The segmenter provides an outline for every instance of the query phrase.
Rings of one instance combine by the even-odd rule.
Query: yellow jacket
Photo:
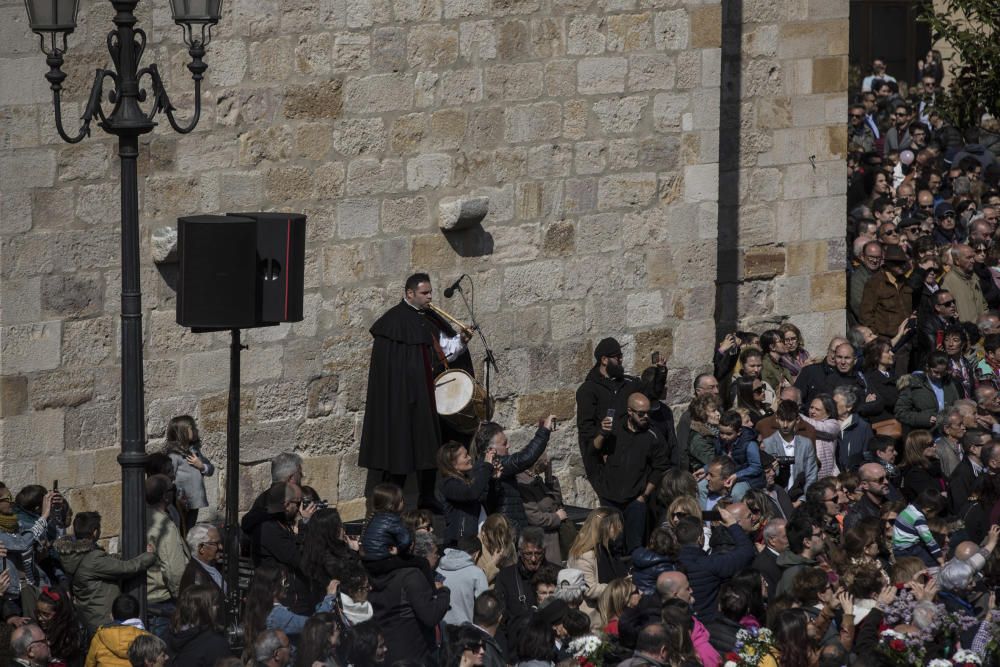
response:
[[[128,649],[136,637],[147,632],[133,626],[123,625],[110,625],[99,628],[91,642],[85,663],[85,667],[131,667],[128,657]]]

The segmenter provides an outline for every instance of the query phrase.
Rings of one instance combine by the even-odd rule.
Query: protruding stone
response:
[[[173,226],[164,226],[154,230],[151,236],[151,248],[153,261],[158,264],[176,262],[177,260],[177,229]]]
[[[484,196],[478,197],[460,197],[443,199],[439,204],[439,216],[438,225],[444,231],[454,231],[468,228],[482,221],[489,212],[489,198]]]

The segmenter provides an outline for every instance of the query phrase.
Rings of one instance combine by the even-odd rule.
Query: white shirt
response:
[[[794,457],[795,453],[795,445],[794,436],[791,442],[785,440],[783,436],[779,432],[779,439],[783,446],[785,456]],[[794,462],[790,467],[789,479],[785,489],[791,489],[794,484],[796,475]]]

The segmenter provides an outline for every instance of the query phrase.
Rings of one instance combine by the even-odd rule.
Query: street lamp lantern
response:
[[[41,37],[42,43],[42,50],[48,53],[57,49],[57,38],[61,35],[63,43],[62,51],[66,50],[66,36],[75,30],[77,23],[77,17],[79,6],[79,0],[25,0],[28,19],[30,29]],[[51,46],[46,47],[45,40],[46,35],[50,36]]]
[[[211,28],[221,19],[222,0],[170,0],[173,21],[184,29],[184,41],[190,47],[197,43],[204,47],[211,41]],[[199,28],[200,34],[195,34],[195,27]]]
[[[121,450],[118,460],[122,470],[122,524],[121,545],[124,558],[136,557],[146,549],[144,467],[146,461],[143,380],[142,313],[140,281],[140,246],[137,161],[140,137],[156,128],[156,117],[162,114],[176,132],[190,133],[199,122],[201,106],[201,82],[207,67],[202,58],[211,35],[210,30],[220,20],[221,0],[171,0],[174,21],[182,26],[191,61],[187,65],[194,83],[194,108],[186,124],[180,125],[155,64],[140,65],[148,41],[145,31],[136,26],[135,10],[140,0],[111,0],[114,26],[106,36],[106,45],[114,67],[97,69],[76,135],[65,132],[61,110],[61,89],[67,74],[61,70],[67,49],[67,35],[75,30],[79,0],[24,0],[31,30],[40,35],[49,71],[45,75],[52,91],[55,125],[60,138],[69,143],[78,143],[91,134],[91,122],[96,118],[101,129],[117,137],[120,163],[122,273],[121,298]],[[144,576],[130,579],[128,589],[145,609]]]

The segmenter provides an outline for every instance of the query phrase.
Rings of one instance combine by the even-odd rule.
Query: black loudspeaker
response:
[[[299,214],[273,213],[251,213],[220,216],[191,216],[178,219],[178,247],[180,258],[176,316],[178,324],[200,331],[267,326],[287,321],[300,321],[303,317],[305,226],[306,216]]]
[[[180,263],[176,307],[177,323],[183,326],[201,329],[253,328],[258,324],[257,296],[255,287],[258,265],[256,258],[257,238],[257,223],[254,219],[232,216],[203,215],[178,218],[178,248]]]
[[[306,215],[287,213],[258,212],[254,213],[230,213],[226,215],[257,220],[257,250],[260,308],[261,323],[297,322],[303,320],[303,307]]]

